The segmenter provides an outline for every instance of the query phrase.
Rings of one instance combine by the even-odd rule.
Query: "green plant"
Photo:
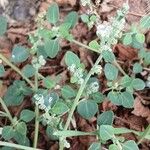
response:
[[[38,28],[35,33],[29,36],[29,40],[33,46],[29,49],[19,45],[14,46],[12,53],[11,60],[9,60],[0,53],[0,58],[2,61],[0,68],[0,76],[4,76],[5,70],[3,64],[8,65],[22,77],[22,80],[16,80],[9,86],[7,91],[3,98],[0,98],[0,102],[4,111],[0,111],[0,115],[9,119],[10,124],[2,127],[2,138],[8,142],[0,141],[0,146],[6,146],[2,148],[4,149],[7,147],[22,149],[36,149],[38,141],[39,122],[46,127],[46,132],[49,138],[55,140],[59,140],[60,150],[71,147],[66,138],[74,136],[93,135],[97,137],[98,141],[91,144],[88,150],[99,149],[111,139],[112,144],[108,145],[108,150],[118,150],[139,149],[135,141],[128,141],[120,136],[124,133],[133,133],[139,137],[139,143],[141,143],[144,138],[150,140],[150,130],[149,126],[144,132],[139,132],[124,128],[117,128],[113,127],[113,123],[115,116],[112,111],[108,111],[100,113],[98,107],[106,98],[112,102],[113,104],[127,108],[133,108],[135,91],[142,90],[145,88],[145,81],[135,76],[135,74],[140,73],[144,68],[150,64],[150,55],[144,46],[145,35],[140,30],[145,28],[149,28],[150,24],[150,20],[149,16],[146,16],[141,19],[141,29],[133,26],[130,33],[124,33],[122,32],[125,22],[125,18],[129,8],[127,2],[123,5],[122,9],[118,10],[116,16],[110,23],[100,21],[99,18],[94,10],[90,1],[81,1],[93,11],[90,15],[85,14],[81,15],[81,19],[91,28],[96,24],[97,33],[98,40],[90,41],[88,45],[76,41],[70,31],[77,24],[79,16],[76,12],[70,12],[61,22],[60,19],[58,4],[54,3],[50,6],[46,14],[38,17]],[[64,57],[65,64],[70,74],[70,83],[67,84],[60,88],[59,85],[59,75],[54,79],[50,76],[45,77],[39,73],[42,66],[46,65],[46,60],[55,58],[61,50],[60,41],[65,40],[83,47],[84,48],[98,53],[98,57],[91,69],[88,71],[77,55],[71,51],[67,51]],[[133,71],[132,75],[128,75],[121,67],[117,61],[111,47],[117,43],[119,39],[122,39],[124,44],[130,45],[139,49],[139,62],[136,62],[133,66]],[[76,109],[79,115],[86,119],[90,119],[96,115],[97,117],[97,129],[92,132],[84,132],[68,129],[72,120]],[[12,116],[8,108],[10,106],[18,106],[28,97],[32,97],[32,102],[35,107],[35,111],[27,109],[22,110],[19,117]],[[35,118],[35,129],[33,143],[33,148],[31,148],[31,144],[27,136],[27,124],[33,120]],[[107,82],[107,88],[108,94],[99,92],[101,87],[97,76],[103,73],[105,75]],[[0,21],[0,35],[4,34],[7,28],[7,24],[5,18],[1,16]],[[24,66],[22,70],[17,68],[17,64],[24,62],[30,57],[31,59],[31,63]],[[46,21],[52,25],[51,29],[48,29],[42,25]],[[62,118],[62,117],[65,114],[69,114],[65,123]],[[13,139],[17,144],[7,143]],[[103,61],[105,62],[104,66],[99,65]],[[43,85],[39,87],[39,84],[42,80]]]

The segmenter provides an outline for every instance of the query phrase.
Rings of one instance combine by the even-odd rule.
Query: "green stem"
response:
[[[83,83],[80,87],[76,97],[74,101],[68,116],[66,123],[64,127],[64,131],[68,129],[69,126],[74,112],[77,106],[81,96],[82,96],[82,94],[85,88],[88,81],[93,73],[93,68],[98,65],[102,58],[101,54],[96,61],[92,68],[87,75]],[[63,143],[60,142],[60,150],[63,150],[64,146],[63,148]]]
[[[5,146],[18,149],[27,150],[40,150],[42,149],[37,149],[25,146],[12,143],[0,141],[0,146]]]
[[[148,126],[140,137],[139,141],[138,142],[138,146],[143,140],[143,138],[144,140],[146,136],[150,134],[150,123]]]
[[[0,96],[0,102],[7,115],[7,116],[12,124],[13,124],[13,118],[10,113],[6,105]]]
[[[18,68],[14,65],[4,56],[0,53],[0,59],[1,59],[9,66],[14,70],[25,80],[26,80],[27,83],[33,88],[34,88],[34,85],[31,80],[30,80],[21,72],[19,68]]]
[[[38,121],[39,117],[39,110],[38,106],[35,106],[35,117],[36,115],[35,120],[35,126],[34,139],[33,147],[36,148],[37,147],[38,139],[39,125],[39,119]],[[35,91],[39,90],[38,89],[38,70],[37,68],[35,75]]]

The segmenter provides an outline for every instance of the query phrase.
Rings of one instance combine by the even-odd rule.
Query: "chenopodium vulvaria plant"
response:
[[[7,147],[24,149],[31,150],[37,148],[39,133],[39,124],[46,126],[46,132],[49,138],[55,140],[59,140],[59,149],[69,148],[70,144],[66,138],[74,136],[84,136],[89,135],[96,136],[98,140],[90,145],[89,150],[101,149],[105,145],[110,150],[123,150],[132,149],[137,150],[139,149],[135,141],[128,141],[119,135],[123,133],[133,133],[139,137],[139,144],[145,138],[150,140],[149,127],[143,132],[139,132],[124,128],[113,128],[114,115],[113,111],[107,111],[100,113],[98,106],[100,104],[104,101],[106,97],[114,104],[118,106],[122,106],[126,108],[133,108],[134,100],[134,96],[133,95],[135,91],[142,90],[149,85],[149,78],[146,86],[144,81],[134,76],[143,70],[142,65],[150,65],[149,53],[144,49],[143,34],[140,33],[140,29],[131,28],[131,33],[127,33],[123,34],[122,30],[124,29],[125,23],[125,17],[129,9],[128,3],[125,3],[121,9],[117,11],[117,15],[109,20],[109,22],[104,21],[102,22],[99,17],[90,0],[82,0],[81,3],[85,6],[89,6],[89,11],[85,14],[81,14],[81,20],[88,26],[89,30],[94,26],[96,27],[97,40],[93,40],[87,46],[75,40],[70,31],[77,23],[79,17],[76,11],[71,12],[61,21],[59,13],[59,7],[55,2],[49,7],[47,12],[40,14],[36,20],[38,27],[34,34],[29,35],[29,40],[33,46],[30,49],[17,44],[13,47],[11,59],[9,60],[0,53],[0,76],[2,77],[5,73],[4,63],[9,66],[21,76],[24,81],[18,80],[14,81],[12,85],[9,86],[3,98],[0,98],[0,102],[5,112],[1,111],[0,114],[3,117],[7,117],[10,121],[10,125],[4,126],[3,125],[1,134],[3,139],[8,142],[0,141],[0,146],[4,146],[2,149]],[[41,68],[45,66],[48,59],[54,59],[61,50],[60,41],[65,40],[76,44],[99,54],[97,59],[90,71],[86,70],[85,65],[81,62],[79,57],[72,51],[67,51],[64,57],[65,64],[67,69],[70,74],[70,83],[62,86],[58,84],[62,75],[57,75],[54,80],[51,76],[43,76],[40,72]],[[112,46],[117,44],[119,38],[126,44],[133,46],[140,46],[139,54],[140,62],[135,63],[133,67],[133,76],[128,76],[118,63],[112,50]],[[85,119],[90,119],[96,115],[97,117],[97,129],[92,132],[83,132],[75,130],[68,130],[71,124],[76,128],[76,121],[74,115],[75,110],[77,110],[78,114]],[[35,107],[35,111],[27,109],[22,110],[19,116],[13,117],[9,111],[8,106],[19,106],[28,98],[32,96],[32,102]],[[27,137],[27,124],[33,120],[35,118],[35,129],[33,142]],[[103,72],[107,80],[107,95],[100,92],[101,88],[101,84],[96,76],[100,76]],[[7,23],[5,17],[0,17],[0,35],[4,34],[7,28]],[[150,17],[146,16],[141,19],[141,29],[150,28]],[[32,62],[27,64],[20,70],[16,65],[29,60]],[[67,118],[65,122],[62,118],[63,114],[68,114]],[[99,64],[103,59],[106,65],[103,66]],[[45,24],[45,22],[51,24],[49,29]],[[17,144],[9,143],[10,140],[14,140]],[[109,139],[112,141],[110,145],[106,144]],[[30,147],[32,142],[34,148]]]

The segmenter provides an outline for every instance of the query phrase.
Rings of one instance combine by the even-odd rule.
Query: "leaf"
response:
[[[131,83],[133,88],[136,90],[143,90],[145,88],[145,84],[144,81],[138,78],[134,79],[133,79],[132,83]]]
[[[3,77],[5,73],[5,70],[3,65],[1,63],[0,66],[0,77]]]
[[[118,69],[113,65],[109,63],[107,63],[104,68],[104,72],[107,79],[109,80],[113,80],[117,79],[118,73]]]
[[[47,76],[47,77],[43,79],[44,88],[45,86],[47,89],[51,89],[55,87],[56,83],[56,82],[53,78],[52,80],[50,76]]]
[[[126,34],[123,39],[123,43],[124,45],[128,45],[132,43],[132,36],[129,32],[129,34]]]
[[[107,62],[113,62],[115,59],[115,54],[114,56],[113,52],[109,51],[104,51],[106,50],[102,51],[102,55],[106,63]]]
[[[22,71],[24,75],[28,78],[34,76],[35,74],[35,69],[32,65],[26,64],[28,65],[24,66]]]
[[[53,114],[57,115],[61,115],[61,116],[65,114],[65,113],[69,111],[69,109],[67,105],[63,102],[61,101],[60,101],[56,102],[56,103],[53,107],[51,111],[53,112]]]
[[[145,35],[141,33],[137,33],[135,36],[136,40],[140,43],[144,43],[145,41]]]
[[[74,64],[75,65],[77,66],[75,67],[79,67],[80,65],[80,60],[78,56],[72,52],[71,51],[67,51],[65,55],[65,62],[67,66],[70,66]]]
[[[23,135],[26,135],[27,131],[27,127],[25,123],[23,122],[19,122],[15,128],[17,132],[18,132]]]
[[[17,150],[11,147],[2,147],[1,150]]]
[[[89,16],[85,14],[83,14],[81,15],[81,19],[84,23],[88,23],[89,21]]]
[[[144,59],[144,63],[145,65],[149,65],[150,63],[150,52],[146,52]]]
[[[142,72],[143,69],[140,63],[135,63],[133,66],[133,71],[134,73],[138,73]]]
[[[122,148],[124,148],[121,150],[139,150],[139,149],[136,143],[134,143],[136,142],[131,140],[129,141],[128,141],[124,143]]]
[[[107,111],[105,112],[104,112],[98,116],[97,120],[97,124],[100,126],[101,125],[112,125],[114,119],[114,115],[113,111]]]
[[[112,145],[109,145],[109,150],[118,150],[118,146],[114,144],[110,144]]]
[[[101,143],[95,142],[93,142],[88,149],[89,150],[101,150]]]
[[[113,138],[114,134],[114,128],[112,126],[108,125],[101,125],[99,131],[100,138],[105,141],[106,141]]]
[[[94,49],[98,51],[100,48],[100,46],[96,40],[91,41],[89,44],[89,48],[90,46],[93,50]]]
[[[147,29],[149,29],[150,27],[150,16],[148,15],[146,16],[145,16],[141,19],[140,24],[141,27]]]
[[[61,91],[63,98],[68,99],[74,98],[76,95],[76,94],[75,90],[71,87],[67,85],[66,85],[62,87]]]
[[[133,78],[131,78],[127,75],[125,75],[121,80],[121,85],[124,87],[129,87],[131,85],[132,79]]]
[[[86,119],[90,119],[90,118],[94,117],[94,116],[97,112],[98,110],[98,106],[97,105],[94,101],[90,100],[83,100],[85,101],[81,101],[77,107],[77,110],[80,115],[84,118]]]
[[[73,28],[75,26],[78,21],[78,16],[77,12],[73,11],[71,12],[65,17],[64,21],[65,23],[69,23],[71,28]]]
[[[0,17],[0,36],[2,36],[7,30],[7,21],[5,17],[1,16]]]
[[[58,39],[53,39],[55,40],[48,40],[45,42],[45,46],[44,47],[45,51],[50,58],[52,58],[56,57],[56,56],[60,50],[60,46],[59,41]]]
[[[47,126],[46,131],[46,133],[49,139],[50,138],[52,140],[58,140],[59,139],[58,136],[52,135],[58,130],[50,126]]]
[[[12,61],[15,63],[20,63],[26,61],[29,56],[29,52],[28,51],[25,47],[17,45],[16,47],[15,45],[12,51]]]
[[[94,102],[95,101],[97,103],[102,103],[104,101],[105,97],[102,93],[98,92],[91,94],[91,96]]]
[[[6,140],[11,140],[9,139],[13,138],[14,134],[14,130],[12,126],[6,126],[4,127],[3,128],[2,133],[2,137]]]
[[[27,109],[26,109],[22,110],[22,111],[20,115],[20,118],[22,121],[29,122],[35,117],[35,113],[34,112]]]
[[[59,8],[57,4],[58,3],[54,3],[51,5],[50,6],[48,9],[46,17],[49,23],[51,23],[55,25],[59,20]]]

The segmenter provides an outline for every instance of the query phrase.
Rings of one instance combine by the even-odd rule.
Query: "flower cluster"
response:
[[[46,64],[46,62],[43,56],[41,54],[38,58],[34,57],[32,61],[32,64],[34,68],[38,70],[38,69]]]
[[[102,69],[103,69],[101,65],[96,65],[96,66],[92,68],[92,73],[93,75],[96,74],[100,75],[102,73]]]
[[[84,81],[83,75],[84,77],[83,73],[84,71],[81,67],[77,68],[75,64],[72,64],[72,65],[68,67],[68,69],[72,74],[71,80],[73,83],[77,83],[76,82],[81,85]]]
[[[98,92],[99,88],[99,83],[97,82],[92,82],[88,87],[86,92],[88,95]]]
[[[34,95],[35,103],[35,104],[39,106],[40,109],[46,111],[44,112],[48,112],[51,108],[51,104],[53,100],[53,98],[52,97],[44,98],[45,97],[41,94],[36,94]]]
[[[91,1],[92,0],[81,0],[82,7],[83,6],[90,5]]]

